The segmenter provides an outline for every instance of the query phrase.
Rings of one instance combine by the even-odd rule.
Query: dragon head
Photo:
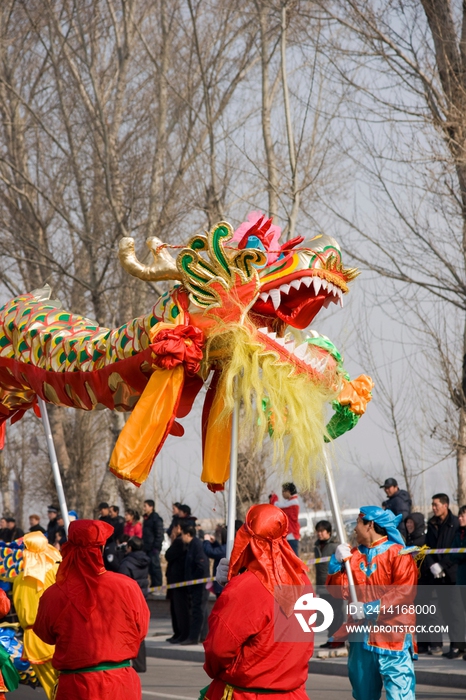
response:
[[[323,341],[314,333],[302,338],[296,332],[292,335],[286,333],[287,326],[300,330],[307,328],[320,310],[332,303],[343,304],[343,295],[349,292],[348,283],[358,275],[357,269],[345,269],[342,264],[340,247],[332,237],[321,235],[305,240],[301,236],[280,245],[280,229],[259,212],[253,212],[235,232],[227,222],[220,222],[206,235],[195,235],[174,261],[161,241],[152,237],[147,243],[154,257],[152,266],[142,265],[135,259],[133,239],[124,238],[120,244],[120,258],[124,267],[130,272],[144,279],[179,279],[189,296],[191,322],[204,330],[208,338],[221,325],[232,323],[243,324],[246,320],[254,325],[261,341],[284,361],[290,361],[297,370],[320,375],[329,370],[334,374],[337,363]]]
[[[348,283],[358,275],[357,269],[345,269],[342,264],[340,247],[334,238],[321,234],[309,239],[298,237],[279,245],[280,229],[259,212],[251,212],[247,221],[238,228],[233,237],[240,249],[258,249],[267,254],[267,263],[258,271],[260,282],[260,294],[251,311],[259,324],[277,332],[280,337],[287,325],[300,329],[307,328],[322,307],[327,307],[332,303],[343,305],[343,295],[349,292]]]
[[[155,260],[151,266],[141,265],[135,257],[133,239],[123,239],[120,245],[120,258],[126,270],[144,279],[178,279],[182,284],[170,293],[179,325],[176,339],[170,336],[170,353],[155,348],[156,367],[166,367],[166,354],[174,367],[186,353],[181,343],[174,343],[187,329],[192,330],[201,338],[197,374],[203,379],[212,378],[203,414],[203,434],[211,447],[205,447],[203,480],[218,487],[227,477],[217,465],[225,463],[227,426],[237,400],[241,401],[245,423],[253,427],[256,445],[261,445],[266,433],[271,430],[275,457],[293,468],[293,474],[304,483],[309,483],[309,461],[322,455],[323,440],[338,432],[341,422],[326,429],[326,406],[336,401],[346,382],[340,354],[328,338],[313,331],[302,333],[323,306],[341,302],[351,280],[358,274],[357,270],[343,268],[340,248],[334,239],[327,236],[317,236],[306,241],[301,237],[279,244],[280,229],[260,213],[254,212],[235,232],[227,222],[220,222],[206,234],[193,236],[174,261],[163,243],[154,239],[147,241]],[[155,340],[168,330],[158,322],[150,336],[153,349]],[[347,391],[346,403],[354,403],[351,392]],[[183,343],[188,347],[192,339],[183,337]]]

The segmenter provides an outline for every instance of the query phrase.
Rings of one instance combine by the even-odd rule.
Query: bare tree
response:
[[[324,52],[332,58],[337,73],[353,91],[351,116],[356,147],[352,154],[354,164],[369,193],[370,216],[365,221],[361,205],[356,213],[330,202],[329,208],[353,235],[349,246],[355,259],[385,278],[385,308],[396,299],[398,317],[406,319],[405,334],[418,330],[426,341],[425,325],[430,326],[430,351],[438,350],[433,368],[434,376],[443,378],[443,390],[438,393],[438,382],[434,380],[430,400],[444,415],[450,415],[452,405],[456,412],[456,433],[452,443],[456,453],[459,502],[466,501],[466,364],[463,360],[466,355],[466,165],[465,58],[463,43],[466,9],[447,0],[415,0],[403,3],[383,3],[356,0],[338,1],[327,3],[316,3],[316,15],[327,22]],[[448,345],[451,365],[438,372],[442,362],[442,350]],[[441,319],[450,318],[447,336],[441,338]],[[440,324],[432,334],[433,316],[440,320]]]
[[[148,285],[128,277],[118,266],[116,252],[121,235],[134,235],[141,259],[144,238],[155,233],[167,243],[178,244],[221,217],[244,219],[246,203],[266,200],[270,214],[285,220],[288,237],[302,224],[318,230],[317,193],[336,191],[341,184],[331,172],[337,156],[334,123],[343,103],[344,89],[325,102],[326,64],[316,48],[321,31],[322,19],[315,20],[311,33],[300,3],[277,0],[172,0],[84,0],[78,4],[72,0],[8,0],[0,6],[0,293],[7,298],[49,283],[64,307],[95,319],[101,326],[113,328],[146,311],[165,285]],[[50,419],[70,504],[88,513],[98,499],[121,498],[126,505],[140,503],[142,494],[105,473],[106,462],[125,417],[106,413],[77,417],[73,412],[51,406]],[[84,488],[93,494],[85,503]],[[31,424],[39,437],[38,421]]]
[[[267,501],[267,488],[269,480],[273,472],[270,444],[265,444],[262,450],[258,451],[254,441],[253,434],[243,426],[239,447],[238,460],[237,491],[237,517],[243,521],[247,511],[252,505]]]

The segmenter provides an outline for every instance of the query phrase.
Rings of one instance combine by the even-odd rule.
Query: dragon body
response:
[[[103,328],[88,319],[62,310],[48,287],[12,299],[0,309],[0,419],[3,429],[8,418],[15,422],[31,407],[38,413],[37,395],[52,404],[88,410],[108,408],[132,413],[115,447],[109,466],[116,475],[139,484],[147,477],[154,459],[169,432],[181,436],[184,431],[176,419],[187,415],[200,388],[208,384],[202,419],[204,466],[202,478],[215,490],[228,478],[229,428],[236,392],[240,394],[249,424],[257,427],[258,445],[268,432],[281,456],[291,465],[298,480],[306,481],[311,461],[317,462],[325,439],[333,438],[354,426],[371,398],[372,381],[364,375],[351,383],[343,368],[341,356],[330,340],[314,331],[303,333],[323,306],[342,302],[357,271],[343,268],[340,248],[333,238],[322,236],[304,242],[301,237],[280,245],[280,229],[256,212],[235,232],[223,221],[204,236],[194,236],[174,261],[158,238],[147,241],[155,262],[150,266],[140,264],[135,255],[133,238],[122,239],[119,258],[127,271],[145,280],[171,279],[177,283],[159,299],[150,312],[116,329]],[[336,413],[327,425],[325,406],[330,402]]]

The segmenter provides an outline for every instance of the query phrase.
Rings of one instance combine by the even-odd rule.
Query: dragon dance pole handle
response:
[[[237,482],[238,452],[239,426],[239,417],[240,405],[238,387],[238,381],[237,376],[234,381],[235,401],[232,419],[230,456],[230,470],[228,500],[227,527],[226,558],[229,560],[233,547],[235,536],[236,504]]]
[[[339,505],[338,498],[331,465],[327,449],[328,448],[324,447],[324,454],[327,486],[339,539],[342,544],[347,542],[347,537]],[[345,561],[345,567],[348,579],[351,602],[356,604],[358,601],[350,560]]]
[[[49,420],[45,401],[38,396],[38,401],[43,425],[49,453],[52,469],[54,479],[57,492],[60,509],[64,522],[65,531],[68,536],[69,521],[68,510],[61,477]]]

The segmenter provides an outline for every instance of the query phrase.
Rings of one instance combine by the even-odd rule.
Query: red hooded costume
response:
[[[43,641],[56,647],[52,662],[54,667],[60,671],[56,700],[141,700],[141,688],[138,676],[128,662],[137,656],[140,644],[147,633],[150,615],[147,605],[137,583],[128,577],[105,570],[102,557],[102,547],[113,532],[113,527],[102,521],[80,520],[70,523],[68,541],[62,548],[63,560],[58,570],[56,583],[46,590],[41,599],[34,631]]]
[[[250,508],[246,516],[246,522],[237,533],[230,561],[229,582],[218,599],[209,618],[209,633],[204,644],[206,659],[204,669],[213,680],[206,693],[205,700],[219,700],[223,697],[238,700],[251,700],[254,694],[271,699],[272,695],[281,694],[292,700],[307,700],[305,685],[308,674],[308,663],[313,651],[313,634],[309,634],[309,642],[276,641],[277,617],[288,618],[292,613],[297,590],[311,587],[304,564],[294,553],[287,541],[288,521],[284,512],[272,505],[258,505]]]

